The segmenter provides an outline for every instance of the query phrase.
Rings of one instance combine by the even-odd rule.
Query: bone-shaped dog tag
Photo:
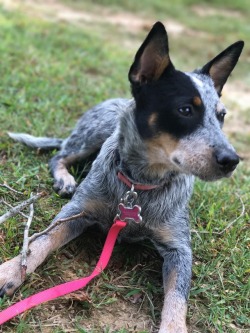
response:
[[[126,206],[122,203],[121,202],[118,206],[119,211],[118,215],[121,221],[129,220],[131,219],[138,223],[142,221],[142,218],[140,214],[141,210],[141,207],[137,205],[135,205],[132,207],[128,207]]]

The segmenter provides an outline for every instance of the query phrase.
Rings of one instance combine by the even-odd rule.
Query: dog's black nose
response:
[[[232,172],[236,167],[239,162],[239,157],[234,151],[222,150],[216,153],[216,160],[222,170],[227,173],[230,172]]]

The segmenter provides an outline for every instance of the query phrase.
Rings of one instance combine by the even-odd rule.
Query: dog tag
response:
[[[126,206],[122,203],[121,202],[118,206],[119,212],[118,211],[118,216],[121,221],[130,220],[132,219],[133,220],[137,223],[141,222],[142,220],[142,218],[140,214],[141,210],[141,207],[137,205],[135,205],[132,207],[128,207]]]
[[[133,184],[130,190],[131,191],[126,192],[125,196],[122,198],[120,203],[118,206],[118,212],[116,216],[115,220],[119,219],[122,221],[128,221],[132,220],[137,223],[141,222],[142,220],[142,216],[140,215],[141,209],[142,208],[138,205],[133,205],[137,198],[137,192],[134,191],[134,186]]]

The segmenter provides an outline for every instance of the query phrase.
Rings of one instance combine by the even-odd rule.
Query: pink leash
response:
[[[106,267],[110,259],[118,234],[127,224],[126,219],[129,221],[132,220],[138,224],[143,220],[140,214],[141,210],[141,207],[137,205],[132,205],[137,198],[137,193],[133,190],[151,190],[160,186],[158,185],[154,185],[132,184],[128,178],[121,172],[118,172],[118,177],[123,183],[127,185],[130,189],[121,200],[121,201],[118,207],[118,213],[105,241],[104,247],[99,260],[94,270],[90,276],[69,282],[64,283],[48,289],[31,296],[15,304],[0,312],[0,325],[6,322],[16,316],[38,305],[56,298],[60,297],[84,287],[95,277],[101,273]]]
[[[127,223],[119,220],[116,220],[109,231],[105,242],[104,247],[99,260],[94,270],[90,276],[73,281],[64,283],[48,289],[31,296],[19,302],[0,312],[0,325],[6,322],[16,316],[40,304],[62,296],[77,290],[86,286],[91,280],[102,272],[106,267],[110,259],[117,237],[120,231],[125,227]]]

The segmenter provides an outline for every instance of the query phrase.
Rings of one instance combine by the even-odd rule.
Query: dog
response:
[[[55,181],[54,188],[62,196],[73,196],[71,200],[66,204],[52,222],[84,212],[84,216],[70,220],[53,228],[47,233],[35,239],[30,245],[27,266],[27,273],[32,273],[45,259],[50,253],[82,234],[87,227],[98,224],[106,234],[113,222],[122,198],[130,205],[137,204],[141,211],[141,221],[134,221],[131,217],[119,238],[128,242],[150,239],[163,257],[163,269],[164,300],[159,333],[187,333],[186,320],[187,304],[191,278],[192,256],[189,222],[188,203],[191,196],[195,177],[209,181],[231,176],[239,162],[239,157],[223,133],[222,129],[226,108],[220,100],[222,89],[238,60],[244,45],[243,40],[234,43],[202,67],[191,72],[181,72],[175,68],[170,58],[167,32],[162,22],[156,22],[137,52],[128,74],[133,98],[129,100],[120,98],[108,100],[89,110],[81,117],[71,135],[66,139],[36,138],[26,134],[8,134],[14,139],[30,146],[42,149],[59,149],[58,153],[50,160],[49,166]],[[0,265],[0,283],[1,295],[11,295],[21,284],[20,255]],[[69,166],[86,158],[96,151],[98,154],[85,178],[77,188],[75,178],[68,171]]]

